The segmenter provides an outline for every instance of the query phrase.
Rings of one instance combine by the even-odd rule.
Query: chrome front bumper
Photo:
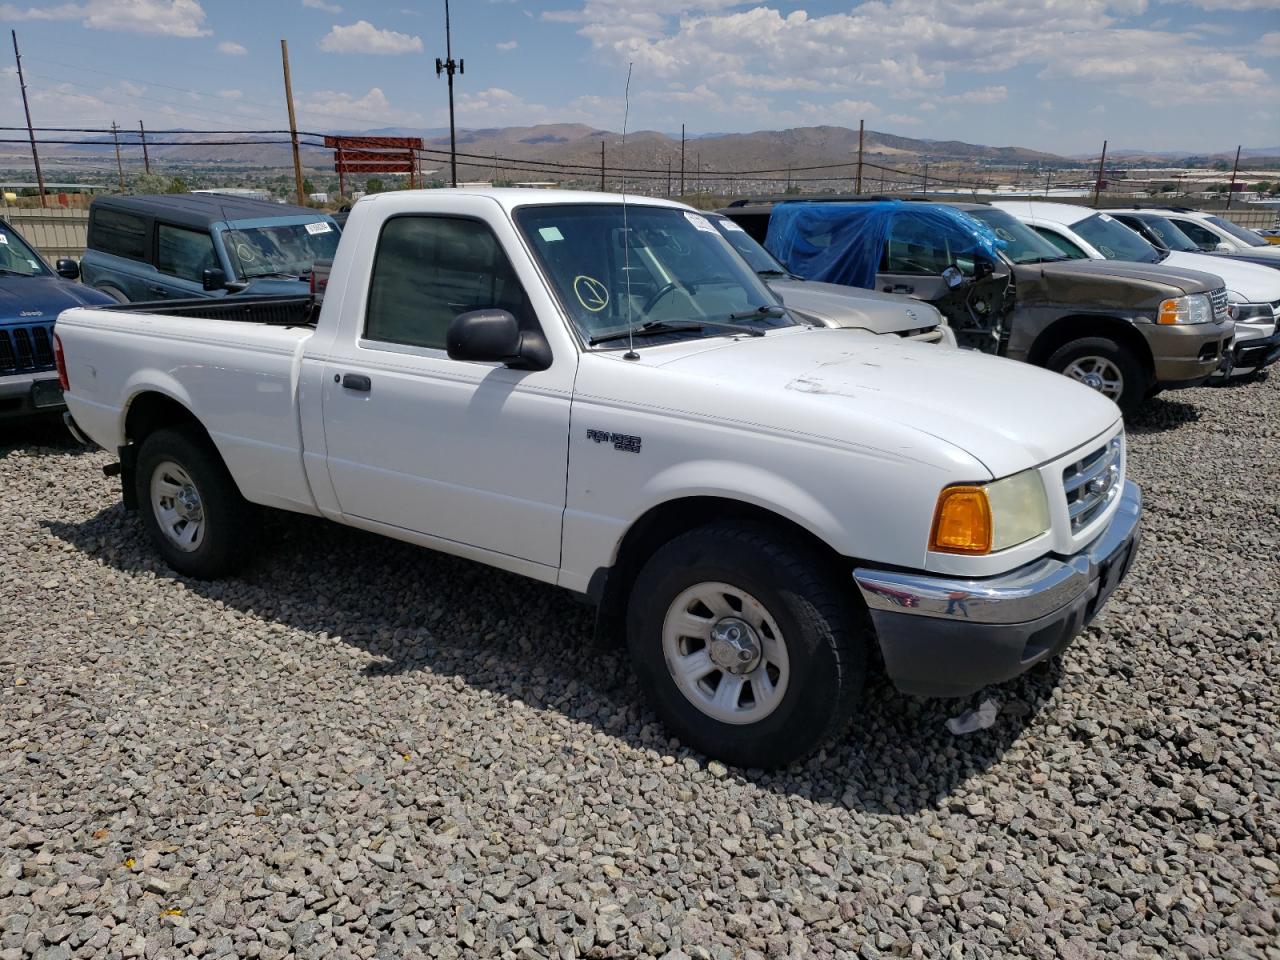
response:
[[[1069,557],[1046,557],[1004,575],[977,580],[858,568],[853,575],[873,620],[890,677],[903,692],[934,696],[961,696],[1012,677],[1060,651],[1093,618],[1128,571],[1137,550],[1142,504],[1138,485],[1126,481],[1118,507],[1105,530],[1081,552]]]

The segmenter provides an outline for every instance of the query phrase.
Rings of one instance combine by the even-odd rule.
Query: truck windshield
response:
[[[24,240],[5,226],[0,223],[0,274],[41,277],[50,275],[50,271],[43,265],[39,256],[26,244]]]
[[[704,215],[676,208],[636,204],[596,204],[530,205],[516,211],[515,221],[534,252],[561,303],[585,341],[618,345],[617,335],[632,330],[638,336],[725,336],[737,330],[752,333],[795,324],[777,300]]]
[[[729,218],[717,215],[709,215],[708,218],[720,233],[758,275],[766,277],[789,276],[789,271],[759,243],[745,232],[743,228]]]
[[[1204,218],[1210,223],[1247,245],[1255,247],[1268,246],[1267,242],[1261,236],[1254,232],[1246,229],[1220,217],[1211,215]]]
[[[1141,218],[1135,218],[1168,249],[1173,251],[1197,253],[1202,252],[1199,247],[1184,234],[1175,224],[1163,217],[1148,214],[1144,214]]]
[[[1155,263],[1163,259],[1163,255],[1137,233],[1106,214],[1095,214],[1071,225],[1069,228],[1098,250],[1107,259],[1113,260]]]
[[[315,262],[334,258],[340,233],[328,221],[316,221],[310,223],[276,224],[250,226],[234,224],[223,235],[223,241],[237,273],[242,280],[273,276],[277,277],[302,278],[310,273]]]
[[[1067,259],[1060,251],[1006,211],[994,208],[984,208],[964,211],[990,226],[1000,240],[1004,241],[1003,254],[1015,264],[1028,264],[1058,261]]]

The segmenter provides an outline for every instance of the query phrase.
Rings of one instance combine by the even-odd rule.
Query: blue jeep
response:
[[[99,196],[90,207],[87,250],[81,262],[83,282],[105,292],[120,303],[225,296],[230,294],[295,296],[309,293],[311,268],[317,260],[332,260],[341,230],[331,217],[321,211],[234,196],[213,194],[176,194],[148,196]]]
[[[64,408],[55,365],[53,342],[53,322],[62,310],[80,306],[114,303],[110,297],[74,281],[80,270],[74,260],[58,260],[57,273],[5,220],[0,219],[0,421]]]

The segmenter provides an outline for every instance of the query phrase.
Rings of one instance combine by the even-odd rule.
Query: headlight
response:
[[[1231,316],[1238,322],[1264,322],[1269,323],[1273,321],[1274,317],[1273,307],[1268,303],[1248,303],[1232,302],[1231,307]]]
[[[985,485],[958,485],[945,488],[939,496],[932,526],[929,548],[938,552],[978,555],[1006,549],[1039,536],[1049,529],[1048,503],[1041,476],[1036,469],[1029,470]]]
[[[1212,322],[1213,316],[1212,302],[1204,293],[1163,300],[1159,306],[1157,322],[1164,325],[1179,324],[1192,324]]]

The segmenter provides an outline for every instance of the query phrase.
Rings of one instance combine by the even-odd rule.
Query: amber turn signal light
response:
[[[973,555],[990,553],[993,529],[991,511],[986,492],[982,487],[965,485],[944,488],[939,496],[934,516],[930,539],[930,549],[938,552]]]

